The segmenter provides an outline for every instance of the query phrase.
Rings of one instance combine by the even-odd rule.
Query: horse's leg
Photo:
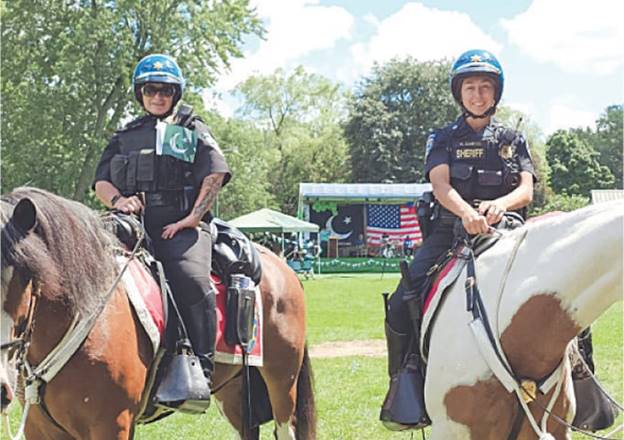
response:
[[[315,417],[312,393],[310,364],[305,352],[305,305],[303,288],[297,276],[276,257],[270,254],[263,254],[263,277],[260,285],[263,299],[264,331],[264,341],[271,341],[266,346],[263,366],[259,370],[268,390],[269,397],[272,407],[275,424],[275,435],[278,440],[307,440],[315,437]],[[298,380],[303,367],[305,373],[301,382],[303,386],[298,397]]]
[[[242,419],[242,402],[241,398],[242,386],[242,377],[238,377],[229,380],[227,384],[220,389],[213,397],[214,401],[222,415],[226,418],[235,433],[236,439],[254,440],[259,438],[259,430],[257,430],[254,437],[254,432],[246,432],[243,438]]]
[[[242,418],[242,402],[241,398],[242,392],[242,376],[234,377],[240,369],[240,366],[226,365],[218,363],[213,376],[215,389],[220,389],[217,393],[213,395],[213,402],[217,407],[219,411],[227,420],[234,431],[237,439],[243,439]],[[259,426],[243,434],[246,440],[254,440],[259,439]],[[223,382],[226,385],[222,386]]]

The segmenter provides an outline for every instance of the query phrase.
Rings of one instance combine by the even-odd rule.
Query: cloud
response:
[[[481,48],[489,50],[496,54],[500,53],[501,45],[481,30],[467,14],[455,11],[446,11],[427,7],[420,3],[407,3],[396,13],[379,22],[375,35],[366,43],[354,44],[351,50],[356,62],[363,70],[367,70],[376,61],[382,63],[387,61],[394,57],[402,57],[410,55],[422,61],[444,58],[454,59],[465,50],[476,48]]]
[[[345,8],[334,6],[324,6],[318,5],[318,0],[257,0],[252,2],[260,18],[264,21],[266,30],[265,40],[261,41],[256,51],[245,54],[245,58],[234,60],[229,73],[224,74],[218,83],[216,88],[223,91],[231,89],[250,76],[256,74],[268,74],[281,67],[287,67],[303,56],[313,51],[332,48],[339,39],[350,39],[354,21],[353,17]]]
[[[584,72],[605,75],[611,74],[624,64],[624,26],[621,21],[624,16],[624,2],[616,0],[534,0],[527,10],[509,20],[502,19],[501,24],[507,32],[510,43],[517,46],[524,53],[541,62],[551,62],[568,72]]]
[[[548,136],[559,129],[565,129],[581,127],[581,128],[590,127],[594,128],[599,115],[592,112],[577,109],[561,103],[556,103],[551,105],[548,117],[549,123],[547,128],[545,131]]]

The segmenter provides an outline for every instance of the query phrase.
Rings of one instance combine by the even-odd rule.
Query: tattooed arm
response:
[[[187,228],[194,228],[198,226],[203,216],[209,211],[213,204],[222,185],[224,173],[215,173],[209,175],[204,178],[193,208],[190,214],[177,222],[165,226],[161,235],[163,239],[171,239],[179,230]]]

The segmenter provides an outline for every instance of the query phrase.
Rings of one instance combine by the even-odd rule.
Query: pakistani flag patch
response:
[[[156,129],[157,130],[156,143],[156,155],[168,155],[183,161],[191,163],[194,161],[197,149],[197,135],[194,131],[178,125],[168,124],[162,121],[158,121]]]

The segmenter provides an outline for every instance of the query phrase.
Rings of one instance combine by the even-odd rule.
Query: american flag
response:
[[[380,246],[382,243],[382,236],[387,234],[390,241],[402,243],[407,235],[416,243],[422,240],[421,233],[417,217],[415,205],[367,205],[367,224],[366,233],[368,246]]]

